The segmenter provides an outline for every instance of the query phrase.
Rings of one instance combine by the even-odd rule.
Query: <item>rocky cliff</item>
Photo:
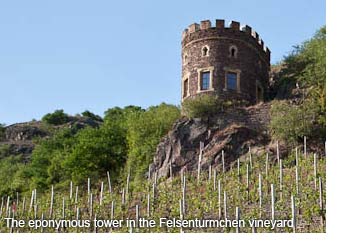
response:
[[[192,171],[197,170],[200,151],[200,145],[202,141],[203,149],[201,165],[201,169],[206,169],[211,164],[214,168],[221,164],[222,150],[224,153],[224,157],[227,168],[239,157],[247,153],[251,149],[252,153],[257,155],[263,154],[267,151],[274,152],[275,148],[271,141],[268,130],[270,104],[265,103],[245,108],[232,108],[223,114],[218,115],[210,119],[210,124],[200,119],[188,119],[184,118],[177,121],[170,132],[162,139],[157,148],[153,163],[151,166],[151,171],[157,173],[158,177],[170,177],[170,164],[174,175],[183,170],[187,170]]]

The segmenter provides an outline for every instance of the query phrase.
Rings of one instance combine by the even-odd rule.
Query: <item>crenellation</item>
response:
[[[205,21],[201,21],[200,24],[200,30],[203,30],[211,28],[211,21],[209,20],[203,20]]]
[[[239,31],[243,32],[249,36],[253,37],[256,41],[259,49],[260,46],[262,51],[263,49],[266,54],[266,50],[264,47],[264,43],[258,33],[249,26],[247,25],[242,26],[241,27],[240,22],[235,21],[231,21],[228,27],[225,26],[225,20],[221,19],[216,19],[215,26],[213,26],[210,20],[204,20],[199,23],[201,24],[195,23],[191,24],[188,28],[183,31],[182,36],[182,40],[185,40],[185,42],[189,42],[185,39],[189,34],[189,36],[193,33],[202,31],[209,30],[209,29],[213,31],[218,30],[226,30],[226,31],[222,33],[226,33],[228,32],[225,32],[230,30],[235,31],[239,30]],[[190,39],[192,39],[191,36]]]
[[[217,19],[216,22],[216,28],[219,29],[224,29],[225,27],[225,20],[219,19]]]
[[[267,46],[266,49],[266,54],[269,60],[270,60],[270,58],[271,52]]]
[[[262,49],[264,50],[264,42],[261,38],[259,41],[259,45],[260,44]]]
[[[259,34],[255,31],[253,30],[252,35],[259,43]]]
[[[246,25],[241,29],[246,33],[246,34],[250,36],[251,34],[252,36],[252,28],[250,26]]]
[[[235,30],[239,31],[240,29],[240,22],[232,21],[231,22],[229,27],[233,30]]]
[[[199,30],[200,30],[200,28],[199,24],[195,23],[194,23],[190,25],[188,29],[189,31],[189,33],[193,33]]]

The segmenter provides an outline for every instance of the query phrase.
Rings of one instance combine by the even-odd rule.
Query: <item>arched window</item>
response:
[[[202,49],[202,56],[209,56],[209,47],[208,46],[204,46]]]
[[[236,46],[235,45],[231,45],[233,46],[230,46],[229,51],[229,56],[235,58],[237,57],[238,50]]]
[[[183,81],[183,98],[186,98],[189,94],[189,82],[188,77],[187,79]]]
[[[188,61],[188,56],[186,52],[183,57],[183,62],[185,65]]]

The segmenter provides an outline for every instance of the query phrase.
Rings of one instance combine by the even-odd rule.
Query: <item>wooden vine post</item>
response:
[[[317,189],[317,155],[315,152],[314,157],[314,187],[316,191]]]
[[[275,195],[274,184],[271,184],[271,219],[274,220],[275,220]]]
[[[109,171],[107,171],[108,186],[108,190],[110,194],[112,193],[112,189],[110,175]]]
[[[299,164],[298,153],[298,149],[296,146],[296,160],[295,175],[296,189],[296,193],[298,197],[299,195]]]
[[[236,228],[236,233],[239,233],[240,231],[239,223],[240,217],[240,208],[238,207],[236,207],[236,213],[235,211],[236,215],[235,213],[236,217],[236,220],[238,224]]]
[[[279,169],[279,186],[280,198],[282,201],[283,191],[283,173],[282,160],[280,160]]]
[[[222,171],[224,174],[225,170],[225,162],[224,151],[223,149],[221,153],[222,155]]]
[[[292,194],[291,196],[291,203],[292,217],[293,229],[293,233],[296,233],[296,228],[297,224],[296,217],[296,213],[295,198]]]
[[[221,213],[222,215],[221,208],[221,181],[219,178],[218,183],[218,207],[219,221],[221,218]]]
[[[52,184],[51,190],[50,205],[49,213],[49,217],[51,220],[53,213],[53,208],[54,194],[54,189]]]
[[[323,185],[321,177],[319,177],[319,197],[320,213],[320,217],[322,232],[324,232],[324,210],[323,193]]]
[[[259,185],[258,189],[259,195],[259,203],[260,215],[260,219],[262,215],[262,176],[260,172],[259,174]]]

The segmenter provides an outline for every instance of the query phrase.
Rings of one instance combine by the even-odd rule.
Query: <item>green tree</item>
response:
[[[22,163],[22,157],[20,156],[9,156],[0,160],[0,194],[1,196],[6,195],[12,195],[17,191],[21,192],[23,190],[17,187],[19,186],[14,185],[13,180],[14,179],[16,174],[20,169],[24,167]]]
[[[178,107],[163,103],[158,106],[153,106],[144,111],[140,110],[136,110],[129,114],[127,125],[128,130],[127,135],[128,145],[128,149],[127,170],[131,170],[131,175],[138,181],[148,169],[149,164],[151,164],[153,160],[153,155],[155,154],[156,148],[161,139],[171,128],[173,124],[180,116],[180,111]]]
[[[105,176],[106,171],[111,171],[113,176],[117,176],[121,168],[123,167],[126,160],[126,148],[124,141],[125,136],[119,127],[113,127],[107,124],[99,128],[87,128],[79,132],[76,138],[76,142],[72,149],[65,159],[62,163],[62,166],[67,174],[72,178],[72,180],[78,183],[85,182],[87,177],[97,180],[99,178]]]
[[[93,120],[102,122],[103,120],[100,116],[93,113],[87,110],[83,112],[80,114],[84,117],[87,117],[93,119]]]
[[[61,125],[66,123],[70,121],[70,117],[65,113],[64,114],[64,110],[56,110],[52,113],[49,113],[42,117],[42,121],[48,124],[53,125]]]
[[[41,140],[35,148],[32,154],[32,159],[25,173],[25,177],[29,178],[30,184],[32,189],[35,188],[42,190],[48,188],[50,184],[58,183],[70,179],[70,174],[69,176],[65,173],[61,167],[62,162],[70,153],[72,148],[75,144],[75,130],[68,128],[66,129],[61,129],[50,138]]]

